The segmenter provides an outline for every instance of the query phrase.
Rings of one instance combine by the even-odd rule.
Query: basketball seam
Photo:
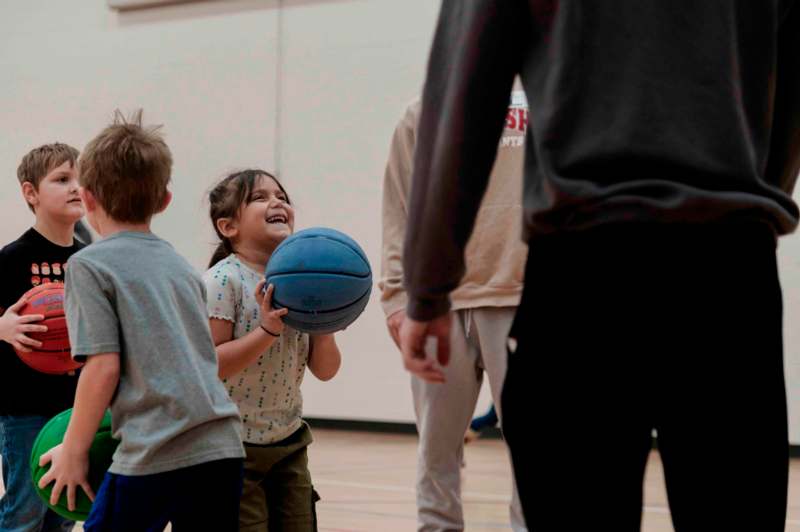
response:
[[[286,249],[293,243],[298,241],[315,238],[324,239],[342,245],[357,255],[369,265],[369,262],[362,250],[354,248],[351,244],[325,235],[310,234],[308,235],[296,235],[294,239],[288,242],[288,244],[281,249]],[[281,251],[280,249],[276,249],[273,256]]]
[[[344,306],[332,309],[328,309],[321,311],[309,311],[297,310],[282,304],[277,300],[273,298],[273,305],[277,306],[279,305],[283,308],[288,308],[290,311],[302,314],[309,315],[315,315],[335,312],[346,309],[361,301],[361,300],[371,292],[371,284],[368,289],[352,302]]]
[[[359,279],[365,279],[371,277],[371,271],[364,275],[357,275],[345,272],[329,271],[304,270],[302,271],[297,271],[277,273],[271,273],[266,276],[270,279],[278,277],[302,274],[311,274],[334,275]]]

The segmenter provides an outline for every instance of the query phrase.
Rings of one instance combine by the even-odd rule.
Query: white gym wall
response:
[[[408,101],[420,91],[439,3],[433,0],[226,0],[184,3],[119,12],[108,7],[106,0],[4,0],[0,6],[0,125],[3,134],[0,143],[0,185],[0,243],[16,239],[34,220],[20,197],[15,171],[22,155],[36,145],[59,140],[80,148],[109,121],[115,108],[128,112],[142,106],[146,122],[164,124],[164,133],[174,155],[173,205],[155,221],[154,229],[202,272],[211,254],[213,239],[203,197],[213,182],[232,169],[255,166],[278,171],[297,208],[297,229],[321,224],[339,229],[357,239],[370,257],[376,277],[379,273],[381,182],[391,134]],[[408,380],[386,331],[376,289],[363,317],[339,337],[345,361],[338,377],[322,384],[309,375],[304,384],[305,414],[310,417],[409,422],[413,420]],[[793,236],[781,240],[780,251],[785,303],[785,342],[793,443],[800,443],[800,328],[792,326],[800,319],[800,242]],[[489,405],[485,386],[479,409]]]

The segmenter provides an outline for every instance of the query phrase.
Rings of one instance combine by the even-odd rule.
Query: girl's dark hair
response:
[[[231,241],[223,236],[217,227],[217,221],[222,218],[235,218],[238,214],[241,207],[250,203],[252,191],[261,176],[272,178],[286,197],[286,202],[291,204],[289,197],[280,181],[269,172],[259,169],[247,169],[232,173],[220,181],[209,193],[209,201],[210,207],[209,212],[213,227],[221,241],[215,250],[209,263],[209,269],[218,262],[234,252]]]

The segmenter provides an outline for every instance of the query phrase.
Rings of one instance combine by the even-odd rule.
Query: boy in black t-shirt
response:
[[[18,239],[0,250],[0,271],[3,281],[0,285],[0,346],[0,450],[3,480],[6,492],[0,500],[0,531],[37,530],[44,532],[72,530],[73,522],[65,520],[47,508],[35,493],[28,464],[33,442],[42,426],[55,414],[72,406],[78,375],[55,376],[37,372],[23,363],[14,351],[39,347],[40,343],[28,336],[30,332],[45,331],[46,327],[38,323],[44,316],[20,316],[18,312],[22,306],[21,296],[33,287],[49,282],[62,282],[69,257],[84,246],[74,238],[74,227],[84,214],[84,208],[78,194],[77,150],[65,144],[55,143],[39,147],[25,155],[17,171],[23,196],[36,217],[35,225]]]

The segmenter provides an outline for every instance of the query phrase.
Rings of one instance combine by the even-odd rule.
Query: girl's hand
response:
[[[0,339],[5,341],[12,345],[17,351],[26,352],[30,352],[33,348],[37,348],[41,347],[42,343],[29,337],[27,334],[33,332],[47,332],[47,326],[35,323],[43,320],[45,316],[40,314],[19,316],[18,312],[27,303],[23,297],[5,311],[0,320]]]
[[[63,444],[60,444],[41,456],[39,463],[41,467],[51,462],[51,467],[39,481],[38,485],[41,490],[52,482],[55,482],[51,493],[50,504],[56,505],[65,487],[67,491],[67,506],[70,511],[75,511],[76,495],[76,488],[81,487],[92,502],[96,497],[87,479],[89,464],[87,453],[71,453],[64,448]]]
[[[255,296],[260,308],[261,320],[261,326],[275,336],[279,336],[284,331],[284,324],[281,317],[288,313],[288,309],[284,308],[279,310],[273,309],[271,303],[274,287],[271,283],[264,292],[265,278],[257,284]]]

